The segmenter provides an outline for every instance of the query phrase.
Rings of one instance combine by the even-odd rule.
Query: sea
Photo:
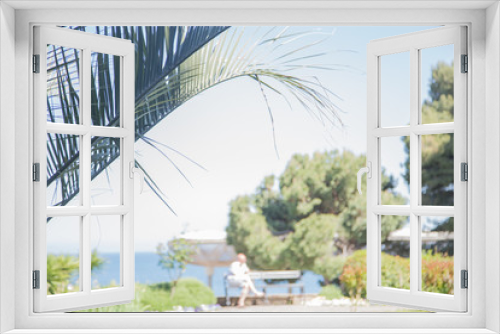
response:
[[[135,255],[135,280],[137,283],[150,284],[169,281],[169,277],[167,271],[158,265],[159,256],[155,253],[145,252],[137,252]],[[92,273],[92,277],[93,285],[106,286],[113,282],[118,282],[120,269],[119,253],[99,253],[99,255],[105,261],[102,267]],[[304,292],[308,294],[313,294],[318,293],[321,289],[320,281],[322,280],[322,276],[309,271],[304,271],[300,281],[304,286]],[[224,283],[224,276],[228,271],[228,267],[219,267],[214,269],[212,281],[212,289],[216,296],[225,296]],[[185,273],[181,276],[184,278],[196,278],[208,286],[208,276],[205,267],[196,265],[188,264]],[[279,294],[288,292],[287,288],[278,286],[268,289],[268,294]],[[238,295],[238,289],[230,289],[230,295]],[[255,283],[258,289],[261,282],[257,281]]]

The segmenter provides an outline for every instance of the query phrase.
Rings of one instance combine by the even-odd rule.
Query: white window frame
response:
[[[450,26],[370,41],[367,50],[367,163],[371,168],[371,178],[367,179],[367,296],[370,301],[386,304],[410,306],[419,309],[464,312],[467,308],[466,302],[467,290],[461,288],[461,270],[467,270],[466,236],[467,218],[467,182],[461,180],[461,163],[467,163],[467,130],[466,125],[467,105],[467,73],[461,73],[461,55],[467,55],[466,26]],[[452,295],[432,293],[422,291],[422,270],[421,263],[422,245],[420,237],[421,229],[421,220],[422,216],[435,216],[454,217],[454,291]],[[454,73],[454,121],[449,123],[423,124],[421,118],[421,50],[444,45],[453,45]],[[430,206],[422,204],[421,135],[434,135],[437,134],[454,134],[454,206]],[[386,215],[405,216],[409,218],[410,228],[410,286],[409,290],[381,286],[381,223],[381,217]],[[409,104],[410,124],[383,128],[381,122],[383,110],[381,110],[381,78],[384,74],[381,65],[382,57],[407,51],[409,55]],[[398,138],[406,135],[410,140],[410,201],[408,205],[382,205],[381,200],[381,160],[382,138]]]
[[[34,29],[34,53],[40,56],[39,73],[33,74],[34,92],[33,102],[34,106],[34,162],[39,164],[39,181],[33,184],[34,217],[33,221],[34,237],[34,248],[33,269],[39,271],[39,288],[34,290],[34,312],[42,312],[79,310],[114,304],[127,303],[135,298],[134,247],[134,182],[129,171],[135,165],[134,154],[135,133],[134,88],[135,63],[134,58],[135,48],[131,41],[55,27],[37,26]],[[47,122],[46,112],[47,104],[47,45],[55,45],[80,50],[80,124],[71,124]],[[47,217],[74,217],[79,219],[79,291],[68,293],[51,295],[47,295],[47,223]],[[47,133],[77,135],[80,143],[79,164],[80,172],[79,176],[80,194],[79,202],[74,206],[47,206],[47,147]],[[120,124],[116,127],[93,126],[91,119],[91,63],[92,51],[119,57],[120,67]],[[92,215],[114,215],[120,217],[118,236],[120,243],[120,269],[119,286],[105,289],[91,289],[91,219]],[[118,205],[91,205],[91,162],[92,146],[91,141],[93,136],[116,138],[120,139],[119,192],[120,201]]]
[[[395,3],[381,2],[336,2],[326,3],[299,1],[291,3],[276,1],[270,9],[268,4],[256,2],[231,4],[222,9],[218,3],[189,4],[148,2],[142,4],[86,1],[76,2],[23,2],[12,1],[0,4],[0,44],[15,47],[15,63],[13,50],[2,48],[0,63],[3,73],[14,73],[12,68],[15,64],[15,94],[6,77],[0,78],[2,101],[2,124],[15,122],[15,147],[10,148],[2,132],[0,158],[15,158],[15,165],[1,161],[2,182],[9,177],[6,172],[15,170],[15,180],[1,190],[4,197],[15,192],[15,212],[9,211],[9,201],[1,198],[2,217],[12,217],[15,213],[15,220],[2,220],[1,274],[0,281],[2,330],[17,329],[12,333],[36,333],[38,329],[49,329],[51,333],[61,332],[70,333],[75,329],[89,329],[85,332],[98,333],[113,329],[127,329],[128,333],[145,333],[160,329],[164,332],[178,332],[177,328],[201,329],[197,332],[235,332],[227,328],[254,328],[254,332],[304,332],[309,329],[325,333],[350,328],[349,333],[408,333],[419,327],[420,332],[456,333],[460,327],[463,333],[488,333],[500,331],[498,315],[500,308],[499,288],[500,264],[499,258],[500,230],[498,226],[500,191],[500,160],[498,131],[500,99],[497,92],[500,88],[500,13],[497,2],[408,1]],[[36,314],[32,313],[31,266],[32,243],[31,160],[32,107],[28,98],[31,94],[30,64],[32,28],[34,24],[139,25],[329,25],[420,25],[465,24],[469,29],[469,44],[470,68],[468,99],[469,111],[468,132],[472,134],[468,145],[471,156],[469,192],[469,231],[472,240],[468,245],[470,278],[468,293],[469,308],[467,313],[335,314],[66,314]],[[152,8],[148,10],[120,9],[116,6]],[[4,113],[5,106],[15,107],[15,113]],[[14,14],[9,4],[21,9]],[[54,7],[60,10],[40,10]],[[486,247],[492,256],[486,256]],[[115,10],[102,10],[104,6]],[[486,171],[490,177],[486,184]],[[13,97],[4,95],[11,92]]]

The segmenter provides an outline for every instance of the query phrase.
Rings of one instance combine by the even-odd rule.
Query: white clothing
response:
[[[244,275],[249,273],[249,269],[246,263],[242,263],[238,261],[236,261],[232,263],[229,269],[231,275],[240,276]]]
[[[250,281],[249,270],[248,266],[244,263],[240,263],[239,261],[234,261],[231,265],[229,269],[229,274],[227,277],[228,283],[233,287],[243,287],[245,283],[249,282]]]

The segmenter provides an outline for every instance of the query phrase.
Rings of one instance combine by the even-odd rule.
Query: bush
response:
[[[342,273],[346,258],[343,256],[329,256],[329,257],[317,259],[314,263],[313,272],[319,275],[323,276],[325,286],[329,283],[337,283],[339,277]]]
[[[438,253],[433,255],[430,251],[422,253],[422,287],[423,291],[449,294],[453,294],[453,257],[446,256]],[[366,298],[366,250],[358,250],[348,257],[343,268],[342,273],[339,278],[343,292],[347,296],[351,298]],[[382,254],[381,273],[382,285],[387,287],[410,289],[410,259],[397,256],[393,256],[386,253]]]
[[[165,302],[166,307],[163,310],[171,310],[174,306],[195,307],[202,305],[215,304],[216,298],[212,290],[197,279],[191,278],[183,278],[178,281],[174,292],[171,298],[167,299]],[[171,284],[157,284],[152,286],[152,290],[166,291],[170,292]],[[154,293],[147,297],[152,297],[152,299],[148,298],[146,300],[153,306],[157,297]]]
[[[319,293],[320,296],[324,296],[327,300],[338,299],[343,298],[344,296],[342,291],[340,287],[336,285],[328,285],[323,287]]]
[[[361,298],[366,298],[366,250],[360,250],[355,252],[346,259],[342,273],[339,278],[344,294],[349,297],[358,299]]]
[[[434,292],[446,294],[453,294],[454,290],[454,262],[454,258],[437,253],[433,255],[431,251],[422,252],[422,290],[428,292]]]
[[[393,256],[382,252],[381,265],[381,274],[382,286],[386,287],[390,287],[404,289],[410,289],[410,262],[409,258],[405,258],[398,256]]]
[[[172,311],[174,306],[191,307],[197,307],[203,304],[206,305],[215,304],[216,300],[215,296],[211,289],[198,280],[193,278],[183,278],[178,281],[173,296],[171,293],[172,283],[160,283],[152,285],[147,285],[136,283],[135,290],[135,298],[132,302],[128,304],[90,309],[82,312],[142,312],[146,311],[155,312]]]

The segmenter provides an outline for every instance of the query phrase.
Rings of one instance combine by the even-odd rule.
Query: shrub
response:
[[[433,255],[431,251],[424,251],[422,254],[422,290],[428,292],[434,292],[446,294],[453,294],[454,288],[454,258],[437,253]]]
[[[336,285],[328,285],[323,287],[319,293],[320,296],[324,296],[327,300],[338,299],[343,298],[344,296],[342,291],[340,287]]]
[[[349,296],[351,298],[355,298],[357,299],[366,297],[366,250],[360,250],[355,252],[346,259],[342,273],[339,278],[345,295]]]
[[[409,258],[405,258],[398,256],[393,256],[382,252],[381,265],[381,274],[382,286],[386,287],[390,287],[404,289],[410,289],[410,262]]]
[[[446,256],[438,253],[433,255],[430,251],[422,253],[422,287],[423,291],[449,294],[453,294],[453,257]],[[342,273],[339,278],[344,294],[352,298],[366,298],[366,250],[358,250],[348,257],[343,268]],[[382,254],[381,272],[382,286],[409,289],[410,287],[410,259],[397,256],[393,256],[386,253]]]

